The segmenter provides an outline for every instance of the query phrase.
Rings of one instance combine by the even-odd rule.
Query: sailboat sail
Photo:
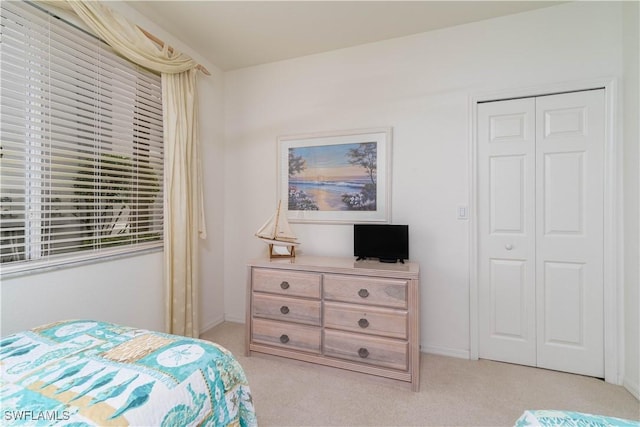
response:
[[[264,240],[274,243],[297,244],[297,238],[292,231],[288,222],[286,219],[286,211],[281,209],[281,201],[279,201],[278,207],[276,213],[256,232],[256,236]]]

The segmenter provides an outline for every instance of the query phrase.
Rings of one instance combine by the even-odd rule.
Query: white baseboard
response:
[[[421,351],[427,353],[439,355],[459,358],[466,359],[470,359],[470,354],[469,350],[463,350],[444,347],[434,346],[427,346],[421,345]]]
[[[245,324],[246,320],[244,317],[239,317],[224,315],[226,316],[219,316],[214,319],[209,321],[205,324],[201,325],[201,334],[217,326],[226,321]]]
[[[224,320],[225,321],[233,322],[238,323],[242,323],[242,324],[246,323],[246,319],[243,315],[242,317],[239,316],[225,315]]]
[[[640,401],[640,387],[638,383],[633,382],[626,378],[624,379],[623,384],[624,388],[628,390],[636,399]]]
[[[203,333],[215,327],[224,322],[224,320],[225,320],[223,316],[219,316],[214,319],[209,321],[205,324],[201,325],[201,333]]]

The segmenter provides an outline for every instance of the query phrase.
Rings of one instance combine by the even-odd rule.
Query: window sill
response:
[[[94,251],[90,253],[78,253],[67,255],[58,259],[50,259],[39,261],[32,261],[14,265],[0,266],[0,279],[5,279],[36,274],[40,274],[45,272],[111,261],[119,259],[159,252],[164,251],[163,243],[159,242],[133,248],[129,247],[105,251]]]

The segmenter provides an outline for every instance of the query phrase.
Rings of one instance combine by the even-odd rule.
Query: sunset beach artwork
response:
[[[281,197],[287,204],[289,219],[307,219],[357,221],[384,216],[388,191],[387,183],[388,175],[388,148],[386,132],[368,134],[339,135],[316,138],[281,141],[280,162],[280,174],[282,178]]]
[[[377,142],[365,142],[354,144],[344,144],[294,148],[290,148],[288,153],[289,163],[289,210],[309,210],[332,211],[355,210],[376,210],[377,148]]]

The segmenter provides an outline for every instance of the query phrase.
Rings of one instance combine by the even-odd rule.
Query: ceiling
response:
[[[379,41],[536,9],[562,3],[558,1],[343,1],[127,1],[126,3],[176,37],[211,63],[225,71]]]

